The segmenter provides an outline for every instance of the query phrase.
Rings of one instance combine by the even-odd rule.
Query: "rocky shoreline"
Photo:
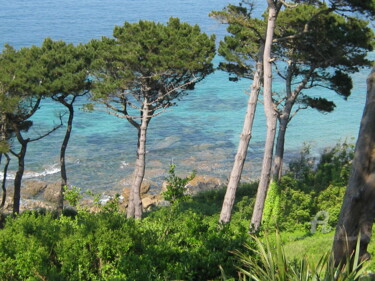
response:
[[[59,197],[60,181],[50,183],[40,180],[24,180],[21,191],[20,213],[27,210],[52,210],[56,209],[56,205]],[[149,210],[152,206],[168,204],[163,198],[162,194],[166,189],[167,184],[165,181],[161,184],[148,179],[144,179],[141,189],[142,204],[145,211]],[[206,175],[198,175],[186,185],[186,193],[192,195],[196,194],[203,191],[219,189],[224,187],[226,183],[221,179]],[[131,176],[121,180],[114,189],[105,191],[99,194],[99,202],[103,205],[118,194],[120,201],[120,209],[125,210],[127,206],[131,183]],[[97,211],[97,206],[95,206],[93,197],[83,194],[83,198],[79,204],[86,207],[91,211]],[[3,211],[5,213],[11,213],[13,204],[13,188],[9,187],[7,191],[7,199]],[[65,206],[70,206],[66,201]]]

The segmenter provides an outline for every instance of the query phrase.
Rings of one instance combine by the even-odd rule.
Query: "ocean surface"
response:
[[[198,174],[219,177],[225,180],[229,175],[239,139],[248,98],[247,94],[251,81],[230,82],[226,73],[217,71],[199,84],[194,91],[180,101],[177,106],[170,109],[152,120],[148,132],[146,178],[161,183],[165,177],[170,163],[175,163],[179,174],[184,175],[195,169]],[[0,0],[0,45],[7,43],[17,48],[40,45],[45,37],[75,43],[84,43],[102,36],[111,36],[114,26],[121,25],[126,21],[152,20],[165,23],[172,16],[192,24],[198,24],[204,32],[217,35],[218,42],[226,34],[225,26],[207,16],[211,10],[220,10],[229,3],[237,3],[237,1],[219,0],[200,1],[196,0],[112,0],[108,1],[98,0],[20,0],[8,1]],[[67,171],[70,184],[98,192],[119,191],[122,187],[121,180],[130,177],[133,170],[136,153],[137,132],[126,120],[117,118],[102,111],[88,113],[77,109],[71,140],[67,152]],[[311,144],[313,153],[319,153],[325,148],[345,140],[355,143],[366,95],[366,78],[371,70],[365,69],[353,76],[354,86],[352,94],[347,101],[324,89],[312,90],[318,95],[325,95],[335,101],[337,108],[333,113],[323,114],[310,109],[301,111],[290,123],[287,134],[285,157],[287,161],[297,156],[304,143]],[[53,182],[59,179],[58,155],[64,132],[64,127],[43,140],[29,144],[26,162],[25,180],[35,179]],[[242,179],[246,181],[254,180],[258,176],[261,163],[266,127],[261,103],[258,108],[246,165]],[[45,100],[33,118],[34,124],[28,135],[35,136],[44,132],[58,122],[56,116],[65,109],[54,102]],[[261,14],[265,1],[257,1],[255,13]],[[13,160],[9,177],[11,186],[15,170],[15,160]],[[220,58],[216,58],[215,63],[219,62]]]

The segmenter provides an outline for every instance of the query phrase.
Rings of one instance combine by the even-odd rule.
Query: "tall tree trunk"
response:
[[[262,216],[265,200],[270,179],[273,151],[274,141],[276,132],[277,116],[272,98],[272,68],[271,53],[272,43],[276,21],[277,13],[277,8],[275,3],[271,0],[267,0],[268,4],[268,17],[267,30],[263,60],[264,82],[264,106],[267,122],[267,132],[261,176],[257,192],[256,200],[251,221],[250,229],[253,231],[257,231],[261,223]]]
[[[67,180],[66,165],[66,158],[65,160],[66,151],[69,141],[70,138],[73,125],[74,111],[73,105],[65,102],[60,102],[64,104],[63,105],[67,107],[69,111],[69,115],[68,119],[66,132],[64,137],[60,151],[60,156],[61,178],[61,186],[58,203],[57,208],[57,210],[61,212],[63,210],[64,194],[64,187],[68,184]],[[74,101],[74,97],[72,102],[73,103]]]
[[[356,242],[360,232],[360,257],[363,259],[369,258],[367,247],[370,241],[372,230],[372,226],[375,216],[375,131],[374,127],[375,121],[375,65],[367,81],[367,98],[362,118],[350,176],[347,189],[344,198],[335,235],[333,246],[334,258],[336,265],[340,262],[345,262],[346,257],[355,250]]]
[[[150,119],[150,115],[148,102],[149,101],[145,100],[142,111],[142,115],[141,124],[138,130],[138,140],[137,159],[135,165],[135,169],[133,178],[133,182],[131,187],[127,212],[127,217],[140,219],[142,216],[142,203],[140,193],[141,187],[145,172],[146,138],[147,134],[147,130]]]
[[[5,154],[4,154],[6,158],[6,162],[4,166],[3,172],[2,189],[2,200],[0,205],[0,209],[4,207],[6,200],[7,193],[6,186],[7,173],[10,161],[10,158],[6,152]]]
[[[219,222],[224,223],[228,223],[231,218],[231,214],[235,199],[235,195],[240,181],[251,137],[253,124],[261,83],[263,64],[262,60],[263,54],[263,46],[259,54],[259,58],[256,64],[256,70],[251,88],[250,96],[248,101],[246,114],[236,156],[234,162],[222,207]]]

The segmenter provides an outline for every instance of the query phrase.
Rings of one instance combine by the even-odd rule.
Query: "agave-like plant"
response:
[[[332,253],[329,252],[322,256],[317,264],[313,265],[309,262],[307,257],[297,260],[290,261],[285,254],[281,241],[280,236],[277,232],[275,242],[271,244],[266,234],[263,240],[253,236],[256,243],[256,250],[247,245],[244,246],[255,253],[255,255],[247,255],[239,251],[234,252],[241,261],[243,265],[239,270],[240,280],[243,281],[251,280],[258,281],[352,281],[359,280],[366,269],[366,262],[359,262],[359,241],[358,239],[355,255],[347,258],[347,262],[336,267],[333,264]]]

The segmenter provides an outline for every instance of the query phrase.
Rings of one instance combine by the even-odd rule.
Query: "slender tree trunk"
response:
[[[142,111],[142,115],[141,124],[138,130],[138,145],[136,165],[134,173],[133,182],[130,192],[129,201],[127,212],[127,217],[140,219],[142,216],[142,203],[140,193],[141,187],[145,172],[146,146],[146,140],[147,130],[150,119],[149,105],[147,104],[148,100],[145,100]]]
[[[374,127],[375,121],[375,65],[367,81],[367,97],[355,150],[355,153],[347,189],[344,198],[335,235],[333,246],[334,258],[336,265],[340,262],[345,262],[346,256],[354,252],[359,232],[361,236],[360,243],[360,258],[365,259],[371,257],[367,251],[367,247],[370,241],[375,214],[375,131]]]
[[[63,210],[64,194],[64,187],[68,184],[67,180],[66,165],[66,158],[65,160],[66,151],[69,141],[70,138],[73,125],[74,113],[74,109],[72,104],[69,104],[65,102],[62,104],[67,107],[69,111],[69,115],[68,119],[66,132],[64,137],[60,151],[60,155],[61,177],[61,186],[58,203],[57,208],[57,210],[61,212]],[[73,101],[74,103],[74,98]]]
[[[2,159],[3,155],[5,156],[6,160],[3,171],[3,177],[1,187],[2,185],[2,201],[0,205],[0,208],[3,208],[5,204],[7,194],[6,191],[6,181],[8,168],[9,166],[10,158],[7,153],[6,154],[3,150],[3,153],[0,153],[0,164],[2,163]],[[2,142],[6,141],[7,136],[6,127],[6,117],[3,113],[1,116],[0,127],[0,142]]]
[[[277,119],[277,115],[272,98],[272,69],[271,52],[273,36],[276,22],[277,12],[277,8],[272,0],[267,0],[268,4],[268,17],[267,30],[263,60],[264,82],[264,106],[267,122],[267,132],[262,169],[262,170],[257,192],[256,200],[251,221],[250,229],[253,231],[257,231],[261,223],[262,216],[265,200],[270,179],[272,162],[273,149],[276,131]]]
[[[295,100],[290,97],[288,97],[283,110],[280,116],[279,121],[279,129],[277,134],[275,154],[272,175],[272,179],[278,182],[281,178],[282,174],[282,168],[284,156],[285,140],[286,133],[287,127],[289,123],[292,109]]]
[[[287,125],[288,121],[283,118],[279,118],[279,129],[277,135],[276,141],[276,145],[274,161],[272,175],[272,179],[275,181],[279,181],[282,175],[282,168],[283,164],[284,152],[285,138]]]
[[[21,144],[21,149],[19,153],[15,156],[18,158],[18,170],[17,170],[14,182],[14,186],[13,207],[13,214],[18,214],[20,210],[21,189],[22,178],[24,173],[25,162],[24,161],[27,149],[28,140],[24,140]]]
[[[315,65],[311,65],[310,71],[306,74],[304,78],[292,92],[293,69],[295,68],[295,61],[289,62],[287,74],[286,79],[286,100],[282,111],[279,117],[279,129],[277,137],[275,155],[273,168],[272,175],[272,179],[278,181],[281,179],[282,173],[282,168],[284,156],[285,140],[286,133],[287,127],[292,118],[292,110],[298,96],[305,87],[309,80],[315,69]],[[293,115],[297,113],[295,112]]]
[[[6,128],[5,121],[6,123],[6,118],[5,114],[1,114],[0,125],[0,143],[6,140]],[[2,156],[4,152],[4,150],[1,154],[0,152],[0,165],[2,161]]]
[[[6,153],[4,154],[6,158],[6,162],[4,166],[3,172],[2,189],[2,200],[0,205],[0,209],[4,207],[6,200],[7,192],[6,187],[6,183],[7,173],[10,161],[10,157]]]
[[[259,59],[256,65],[256,70],[251,88],[250,96],[248,101],[246,114],[236,156],[234,162],[222,207],[219,222],[224,223],[228,223],[231,218],[231,214],[234,203],[236,191],[238,187],[241,177],[251,137],[253,124],[261,83],[263,64],[262,60],[263,54],[263,47],[262,47],[259,55]]]

